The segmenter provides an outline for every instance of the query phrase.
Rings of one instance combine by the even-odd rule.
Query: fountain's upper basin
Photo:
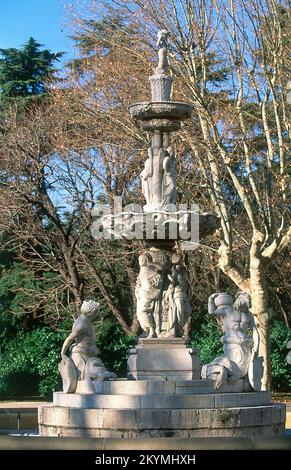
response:
[[[190,117],[193,109],[193,107],[187,103],[170,101],[163,102],[144,102],[136,103],[130,106],[129,110],[131,117],[137,120],[143,121],[147,120],[160,119],[171,119],[181,121],[186,119]]]

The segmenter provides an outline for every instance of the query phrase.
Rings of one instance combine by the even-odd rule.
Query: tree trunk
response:
[[[135,336],[137,335],[140,328],[140,325],[136,316],[136,313],[134,313],[134,315],[132,323],[130,328],[131,330],[132,335]]]
[[[259,346],[259,355],[264,359],[264,373],[262,383],[262,390],[270,390],[271,386],[271,363],[270,350],[269,327],[269,318],[267,306],[267,292],[264,267],[262,265],[262,261],[257,258],[251,259],[250,270],[252,310],[258,330],[260,339]]]

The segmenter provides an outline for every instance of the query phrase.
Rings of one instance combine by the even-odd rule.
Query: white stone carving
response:
[[[71,334],[64,341],[61,353],[62,360],[59,365],[59,371],[62,377],[63,383],[63,391],[66,393],[95,393],[94,381],[101,381],[109,379],[115,379],[116,375],[114,373],[107,371],[102,361],[98,356],[100,352],[96,345],[96,336],[94,327],[91,322],[95,317],[99,308],[99,303],[91,300],[84,301],[81,307],[81,313],[76,320],[73,325]],[[69,358],[66,354],[72,344]]]
[[[142,192],[146,200],[146,205],[150,205],[152,201],[152,187],[153,165],[153,151],[151,147],[148,150],[148,157],[145,163],[145,166],[143,170],[140,175],[142,187]]]
[[[163,198],[163,207],[166,208],[170,204],[176,204],[176,173],[175,156],[175,152],[173,148],[169,147],[165,156],[163,160],[163,192],[162,190]]]
[[[140,175],[141,181],[142,192],[146,200],[146,204],[144,207],[145,212],[159,212],[160,210],[167,211],[171,206],[171,205],[176,203],[176,179],[175,156],[175,152],[172,147],[168,147],[166,150],[162,147],[156,156],[151,147],[148,150],[148,156],[143,170]]]
[[[173,78],[168,74],[169,67],[168,56],[168,43],[167,39],[169,34],[169,32],[165,30],[161,30],[158,34],[157,42],[159,62],[157,67],[153,76],[150,77],[151,86],[152,94],[152,102],[166,102],[171,100]]]
[[[137,317],[144,332],[143,337],[182,337],[184,333],[183,329],[190,316],[191,310],[187,295],[187,276],[186,271],[181,254],[171,252],[155,248],[151,248],[143,253],[139,258],[140,272],[137,279],[136,287],[137,309]]]
[[[156,70],[159,71],[167,71],[169,67],[168,56],[167,58],[168,48],[168,43],[167,39],[169,35],[169,33],[167,30],[163,29],[158,32],[157,37],[157,44],[156,44],[159,49],[158,51],[159,61],[158,66]]]
[[[253,316],[250,310],[250,298],[248,294],[240,292],[234,304],[232,297],[227,293],[219,293],[213,294],[209,297],[208,306],[208,310],[209,314],[220,315],[223,319],[224,334],[221,339],[225,356],[215,358],[211,363],[203,366],[202,371],[202,379],[213,379],[216,391],[226,385],[235,386],[237,382],[241,379],[242,388],[246,389],[249,383],[253,389],[260,390],[262,374],[262,364],[258,355],[259,337]],[[231,387],[226,390],[232,391]]]
[[[178,257],[174,258],[174,262],[171,275],[168,276],[170,281],[170,285],[169,287],[170,291],[169,300],[169,314],[168,321],[169,325],[168,329],[174,333],[174,336],[183,336],[183,328],[187,321],[191,313],[191,307],[188,298],[187,294],[188,286],[186,268]]]

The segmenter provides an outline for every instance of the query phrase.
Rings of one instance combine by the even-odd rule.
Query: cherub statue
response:
[[[223,319],[223,324],[224,334],[221,339],[225,356],[217,357],[209,364],[203,366],[202,371],[202,378],[214,380],[214,389],[220,389],[224,384],[233,385],[241,379],[243,391],[251,387],[254,389],[260,389],[260,379],[262,375],[262,367],[258,355],[259,337],[253,316],[250,310],[250,296],[246,293],[240,292],[234,304],[232,297],[227,293],[219,293],[213,294],[209,297],[208,306],[208,310],[209,314],[220,315]]]
[[[63,391],[66,393],[95,393],[94,381],[101,381],[109,379],[115,379],[116,375],[114,373],[107,371],[102,361],[98,356],[100,352],[96,345],[96,337],[94,325],[90,322],[94,320],[99,309],[99,303],[89,300],[82,303],[80,314],[73,325],[71,334],[65,339],[61,352],[62,360],[59,365],[59,371],[62,377],[63,383]],[[71,345],[72,346],[69,358],[66,354]]]

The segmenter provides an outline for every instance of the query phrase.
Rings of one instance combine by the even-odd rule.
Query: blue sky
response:
[[[68,13],[64,5],[66,4],[68,0],[0,0],[0,48],[16,47],[17,48],[22,45],[32,36],[47,48],[54,52],[63,51],[68,52],[63,60],[68,59],[72,54],[72,43],[67,36],[69,34],[67,25],[68,19]]]

